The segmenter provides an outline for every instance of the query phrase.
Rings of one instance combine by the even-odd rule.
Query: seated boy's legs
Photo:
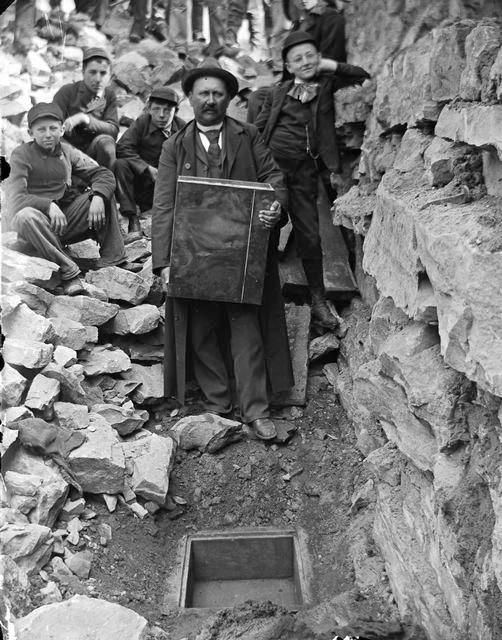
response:
[[[114,171],[117,183],[117,200],[120,205],[120,214],[129,218],[136,215],[136,208],[138,204],[142,212],[152,208],[153,203],[154,183],[148,171],[139,174],[135,168],[134,163],[127,158],[118,158],[116,162]]]
[[[100,134],[93,139],[89,146],[85,151],[85,153],[98,162],[99,166],[103,166],[113,171],[116,160],[116,142],[114,138],[107,134]]]

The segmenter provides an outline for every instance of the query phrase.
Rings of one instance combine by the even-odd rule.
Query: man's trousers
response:
[[[125,216],[129,217],[137,213],[136,205],[138,205],[141,211],[146,211],[152,208],[154,188],[155,184],[147,170],[139,174],[135,168],[134,162],[126,158],[120,158],[116,161],[115,168],[115,175],[117,183],[117,199],[120,206],[120,213]]]
[[[190,340],[195,378],[206,398],[208,411],[224,414],[232,410],[232,399],[230,379],[225,362],[225,353],[221,345],[222,331],[226,337],[230,331],[230,346],[238,398],[242,420],[246,422],[269,416],[269,407],[267,391],[267,380],[263,341],[259,321],[259,307],[253,305],[199,301],[190,301],[189,306]]]
[[[98,231],[89,229],[88,216],[90,202],[87,192],[78,196],[70,203],[66,205],[59,204],[67,219],[67,226],[66,233],[62,236],[56,235],[50,225],[49,217],[42,212],[32,207],[25,207],[15,214],[12,221],[12,228],[17,232],[18,236],[32,247],[37,256],[44,258],[55,263],[60,266],[60,274],[63,280],[68,280],[78,275],[80,271],[78,265],[65,253],[64,246],[89,238],[95,239],[100,244],[100,266],[113,266],[123,262],[125,255],[123,238],[120,230],[115,203],[105,202],[106,222],[103,228]]]

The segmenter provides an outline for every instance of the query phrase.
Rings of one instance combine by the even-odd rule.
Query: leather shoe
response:
[[[263,418],[261,419],[257,419],[250,422],[249,425],[254,431],[257,437],[263,440],[269,440],[274,439],[277,435],[276,428],[272,420],[268,418]]]
[[[313,318],[317,321],[319,325],[329,330],[334,331],[338,328],[339,323],[335,316],[330,311],[323,296],[316,296],[312,295],[312,308],[311,310]]]
[[[138,215],[133,215],[129,217],[128,226],[128,233],[141,232],[141,226],[140,221]]]

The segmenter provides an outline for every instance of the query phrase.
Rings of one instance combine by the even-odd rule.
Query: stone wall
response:
[[[493,2],[425,2],[379,0],[373,3],[353,2],[348,15],[350,59],[369,68],[374,78],[355,96],[339,91],[337,124],[346,129],[365,122],[366,128],[353,185],[334,205],[334,221],[357,233],[357,275],[363,300],[354,300],[348,318],[351,326],[342,344],[336,390],[353,420],[359,446],[375,479],[376,501],[373,536],[385,560],[386,569],[400,613],[421,625],[431,640],[451,640],[463,637],[492,640],[502,637],[502,405],[502,26],[502,4]],[[350,102],[365,100],[362,118]]]

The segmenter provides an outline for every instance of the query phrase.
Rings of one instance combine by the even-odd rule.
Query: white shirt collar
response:
[[[223,121],[218,124],[209,126],[205,126],[197,122],[197,128],[202,132],[210,131],[211,130],[221,130],[223,126]]]

